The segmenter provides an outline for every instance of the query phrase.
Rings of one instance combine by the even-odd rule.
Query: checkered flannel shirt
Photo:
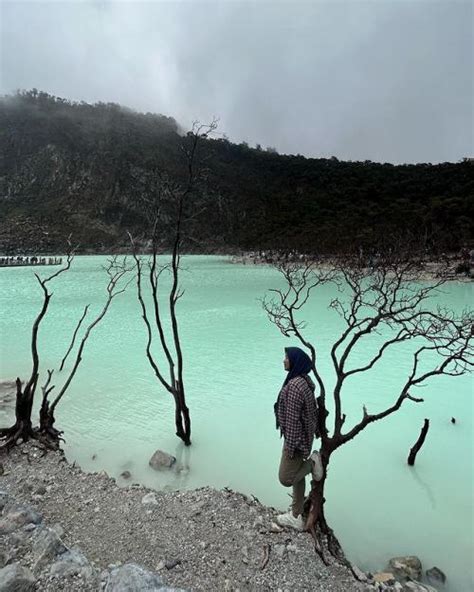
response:
[[[310,454],[317,427],[317,406],[314,394],[314,384],[309,377],[298,376],[292,379],[283,387],[278,400],[278,419],[284,439],[284,447],[292,459],[297,451],[305,458]]]

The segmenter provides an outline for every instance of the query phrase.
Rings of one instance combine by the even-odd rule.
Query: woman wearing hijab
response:
[[[290,511],[277,517],[277,522],[282,526],[303,530],[304,526],[302,515],[305,496],[305,478],[310,472],[317,481],[324,475],[319,452],[315,451],[310,455],[312,446],[317,430],[317,406],[314,394],[315,386],[308,374],[313,368],[313,363],[307,354],[299,348],[295,347],[285,348],[284,368],[288,373],[274,407],[277,427],[281,430],[284,442],[279,471],[279,479],[282,485],[293,488],[293,499]]]

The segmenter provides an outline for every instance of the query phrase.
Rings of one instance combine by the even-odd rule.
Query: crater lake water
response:
[[[270,267],[232,264],[223,256],[190,256],[183,259],[182,284],[186,291],[178,305],[182,344],[185,358],[185,381],[193,428],[192,447],[184,448],[174,434],[173,401],[156,380],[144,354],[146,338],[134,284],[114,301],[109,313],[91,336],[75,379],[57,411],[57,425],[65,431],[67,457],[87,471],[105,470],[125,486],[119,474],[128,469],[133,481],[158,489],[193,488],[202,486],[227,487],[258,497],[262,503],[285,509],[289,503],[288,491],[276,479],[282,443],[274,425],[273,405],[284,377],[283,347],[299,344],[283,337],[267,319],[259,300],[269,288],[282,285],[278,274]],[[437,377],[415,393],[426,400],[422,405],[407,401],[399,412],[367,428],[359,437],[333,454],[327,485],[327,514],[350,559],[366,569],[382,569],[390,556],[417,554],[427,569],[437,564],[447,575],[449,592],[473,591],[473,428],[472,377]],[[48,368],[58,368],[83,307],[90,302],[93,315],[105,300],[106,276],[102,268],[106,257],[83,256],[75,258],[71,270],[50,284],[53,297],[39,334],[42,377]],[[30,344],[32,323],[42,304],[42,294],[33,272],[45,275],[57,268],[0,268],[0,381],[27,377],[31,366]],[[348,426],[360,419],[363,403],[372,411],[381,410],[394,399],[411,363],[409,348],[399,348],[372,372],[349,381],[343,396]],[[318,347],[320,371],[329,382],[333,379],[329,351],[342,326],[339,316],[327,307],[335,289],[328,286],[315,291],[305,310],[306,334]],[[473,303],[473,284],[453,282],[445,287],[439,301],[457,310]],[[189,467],[189,471],[154,472],[147,461],[158,447],[178,457],[178,467]],[[430,419],[430,431],[413,469],[406,466],[407,453],[417,438],[425,417]],[[0,422],[6,426],[12,417],[12,407],[0,409]],[[61,385],[61,374],[56,374],[53,384]],[[363,347],[355,354],[365,360]]]

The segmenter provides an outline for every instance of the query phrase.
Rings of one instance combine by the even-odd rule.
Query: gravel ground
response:
[[[248,591],[252,590],[334,592],[359,592],[361,587],[346,569],[337,565],[325,566],[314,552],[311,536],[291,531],[272,532],[276,511],[242,495],[228,490],[219,491],[209,488],[181,492],[163,493],[136,486],[121,489],[106,474],[87,474],[67,463],[61,453],[44,453],[29,442],[18,447],[2,459],[4,472],[0,479],[0,488],[12,495],[19,502],[28,504],[42,514],[47,526],[60,525],[61,537],[67,547],[78,547],[99,571],[114,565],[134,562],[159,573],[168,586],[199,591]],[[71,584],[70,590],[97,590],[100,583],[86,583],[79,580]],[[269,550],[268,563],[262,568],[265,549]],[[46,581],[37,590],[53,589]],[[23,560],[27,565],[29,559],[25,553]]]

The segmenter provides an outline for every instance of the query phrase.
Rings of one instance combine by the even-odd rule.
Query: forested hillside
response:
[[[442,249],[456,249],[473,238],[474,166],[471,162],[395,166],[370,162],[342,162],[335,159],[312,159],[301,156],[288,156],[216,138],[203,141],[198,162],[205,178],[191,198],[187,250],[202,251],[271,248],[297,248],[307,251],[321,247],[329,251],[355,245],[368,245],[382,236],[388,237],[408,230]],[[2,98],[0,104],[0,252],[51,251],[62,250],[65,238],[71,232],[84,251],[107,251],[127,246],[127,229],[137,237],[145,233],[149,219],[144,203],[156,200],[162,180],[182,181],[187,170],[181,147],[185,133],[172,118],[151,114],[140,114],[114,104],[74,103],[33,90]],[[167,238],[172,218],[165,207],[159,230]]]

